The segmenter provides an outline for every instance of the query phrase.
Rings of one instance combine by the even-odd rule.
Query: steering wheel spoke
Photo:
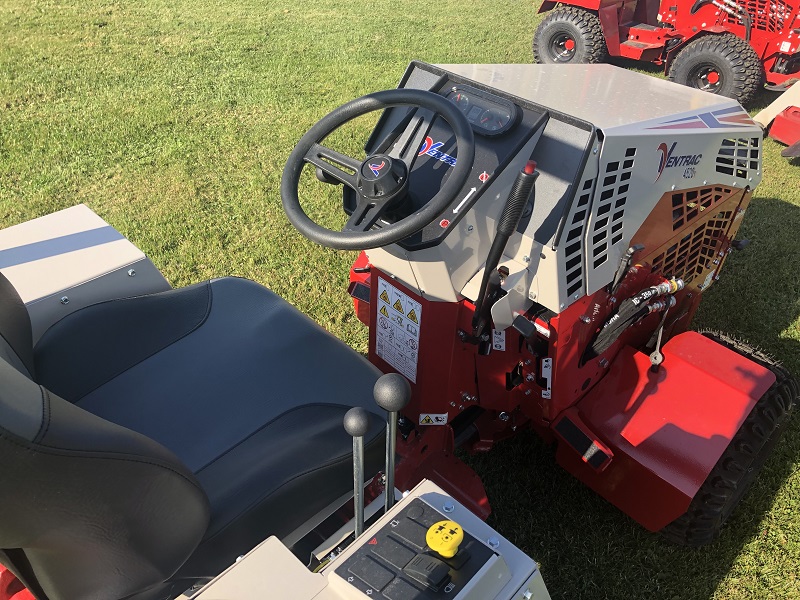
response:
[[[419,155],[419,151],[431,128],[436,115],[433,111],[421,108],[418,108],[403,132],[396,140],[388,154],[391,158],[395,158],[404,162],[409,172],[412,170],[414,163]]]
[[[331,149],[316,142],[306,154],[302,160],[313,165],[337,181],[349,187],[354,190],[357,190],[357,174],[361,165],[360,161]]]
[[[359,196],[356,207],[342,230],[344,232],[350,231],[355,232],[360,232],[369,231],[385,213],[388,203],[384,201],[365,198]]]

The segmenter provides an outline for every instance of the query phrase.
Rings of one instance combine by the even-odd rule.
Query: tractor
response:
[[[436,65],[412,61],[396,89],[372,93],[333,110],[303,135],[287,159],[279,189],[287,218],[305,238],[329,248],[361,251],[350,269],[348,290],[357,316],[369,329],[368,361],[267,289],[245,279],[223,278],[173,290],[146,256],[87,207],[78,206],[0,231],[0,508],[0,599],[71,600],[242,600],[251,598],[428,600],[549,599],[538,565],[483,521],[492,511],[482,481],[454,451],[482,452],[528,428],[553,444],[557,463],[637,521],[680,545],[699,546],[716,538],[779,438],[797,401],[797,384],[778,362],[731,336],[688,329],[702,297],[719,277],[728,253],[745,244],[735,237],[761,174],[762,132],[737,102],[606,65]],[[342,230],[315,223],[299,198],[309,184],[341,186]],[[382,112],[359,157],[336,148],[334,133],[358,116]]]
[[[614,56],[661,65],[669,79],[681,84],[736,99],[743,105],[748,105],[765,82],[773,89],[784,89],[800,76],[800,12],[797,5],[785,0],[684,0],[676,1],[637,0],[627,1],[579,0],[564,2],[544,0],[538,13],[549,13],[536,29],[533,40],[534,61],[540,63],[597,63]]]

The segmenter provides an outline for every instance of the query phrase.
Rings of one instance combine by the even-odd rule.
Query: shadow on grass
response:
[[[648,532],[557,466],[551,449],[529,431],[483,455],[465,458],[483,479],[494,511],[489,522],[539,562],[549,590],[554,599],[706,599],[718,592],[722,598],[794,597],[788,590],[798,569],[796,549],[779,546],[797,530],[800,517],[786,504],[786,498],[776,498],[800,458],[800,420],[796,413],[761,473],[716,542],[697,550],[678,547]],[[739,236],[753,240],[745,250],[731,255],[719,281],[706,294],[694,327],[718,329],[752,342],[782,360],[792,373],[800,375],[800,332],[798,326],[800,287],[800,249],[794,233],[800,229],[800,208],[776,198],[754,198]]]

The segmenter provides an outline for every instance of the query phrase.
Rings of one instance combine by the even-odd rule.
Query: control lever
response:
[[[412,391],[409,382],[400,373],[389,373],[380,377],[375,384],[373,391],[374,398],[379,407],[387,411],[386,446],[385,479],[385,512],[389,511],[395,502],[394,488],[395,461],[398,413],[406,407],[410,401]]]
[[[346,413],[343,421],[344,427],[348,434],[353,437],[354,504],[355,516],[355,537],[356,539],[364,532],[364,446],[363,437],[369,429],[369,413],[366,409],[359,407],[353,407]]]

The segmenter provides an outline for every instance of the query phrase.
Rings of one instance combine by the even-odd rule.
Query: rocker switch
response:
[[[403,569],[404,573],[416,581],[424,585],[435,592],[448,582],[450,578],[449,573],[449,566],[445,563],[437,558],[424,554],[417,554],[413,560]]]

